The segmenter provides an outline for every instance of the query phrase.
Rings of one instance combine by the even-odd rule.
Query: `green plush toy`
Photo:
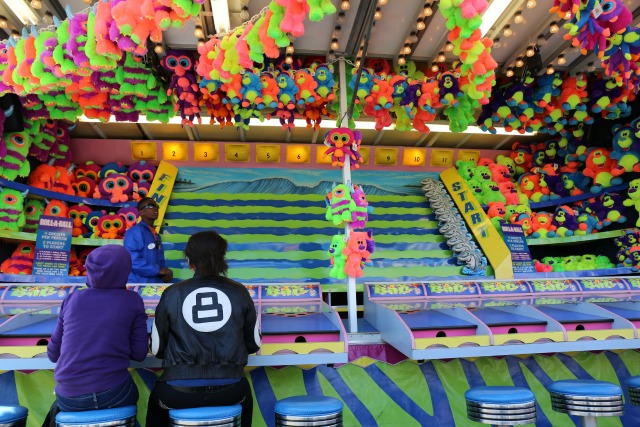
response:
[[[346,261],[346,257],[343,253],[343,251],[346,246],[345,235],[337,235],[333,236],[330,247],[328,251],[331,257],[331,262],[332,268],[330,272],[330,277],[341,280],[347,278],[347,274],[344,272]]]
[[[330,15],[336,13],[336,8],[330,0],[308,0],[309,9],[309,19],[312,21],[321,21],[326,15]]]
[[[281,47],[287,47],[290,43],[289,37],[280,28],[280,24],[284,17],[285,12],[285,8],[278,5],[276,1],[272,1],[269,5],[269,9],[272,13],[271,20],[270,18],[267,33],[270,37],[274,39],[276,46]]]
[[[623,201],[624,206],[632,206],[638,211],[639,217],[636,223],[636,227],[640,227],[640,179],[636,179],[629,182],[628,194],[628,198]]]
[[[251,60],[257,63],[263,63],[264,59],[264,46],[260,39],[260,27],[264,24],[265,20],[265,16],[263,14],[255,23],[251,30],[249,32],[246,38],[249,49],[249,56]]]

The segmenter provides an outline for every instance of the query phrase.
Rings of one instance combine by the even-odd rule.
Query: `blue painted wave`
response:
[[[233,205],[234,207],[251,206],[264,206],[285,208],[293,206],[300,207],[319,207],[324,208],[326,205],[322,202],[317,202],[306,200],[293,201],[279,200],[233,200],[233,201],[217,199],[178,199],[174,198],[169,201],[169,206],[188,206],[199,207],[204,206],[217,207]],[[377,201],[371,204],[374,208],[374,215],[376,207],[395,208],[419,208],[430,207],[426,199],[424,202],[400,201]],[[171,208],[167,211],[171,213]]]
[[[320,260],[298,259],[293,261],[265,259],[238,260],[228,259],[229,268],[240,269],[250,268],[301,269],[332,268],[328,256],[326,260]],[[450,258],[426,258],[418,260],[413,258],[389,260],[381,259],[375,259],[375,254],[374,252],[371,263],[366,265],[379,268],[402,267],[410,268],[413,267],[434,267],[455,265],[455,261]],[[166,262],[170,267],[185,268],[186,260],[174,260]]]
[[[263,250],[277,252],[300,251],[304,252],[321,251],[328,251],[330,243],[330,238],[326,242],[320,243],[312,242],[296,244],[281,242],[265,242],[237,243],[229,243],[228,251],[242,251]],[[405,243],[401,242],[395,243],[382,243],[376,242],[375,245],[377,251],[389,250],[400,251],[418,250],[422,251],[439,250],[448,250],[450,249],[445,242],[437,243],[426,242],[410,243]],[[183,243],[173,243],[171,250],[184,251],[187,242]],[[163,243],[166,251],[168,243]]]
[[[194,213],[168,212],[165,216],[165,220],[265,220],[276,220],[280,221],[303,220],[325,220],[324,215],[278,213],[245,213],[241,212],[233,213]],[[370,220],[393,221],[401,220],[404,221],[432,221],[436,220],[435,214],[421,215],[415,215],[381,214],[370,215]]]
[[[297,228],[285,227],[247,227],[243,228],[237,227],[216,227],[212,227],[221,234],[224,235],[249,234],[261,234],[292,235],[306,235],[323,234],[328,236],[332,236],[344,228],[335,226],[334,230],[328,227],[323,229],[308,227]],[[401,228],[385,228],[383,232],[381,229],[379,234],[390,235],[406,235],[412,231],[420,235],[440,235],[438,228],[426,228],[417,226],[413,229]],[[181,234],[190,235],[206,229],[200,226],[182,227],[170,226],[166,228],[166,233],[171,234]],[[374,229],[374,236],[377,234]]]

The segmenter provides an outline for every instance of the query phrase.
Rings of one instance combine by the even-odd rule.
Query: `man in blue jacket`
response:
[[[127,230],[124,239],[124,247],[128,250],[131,255],[132,261],[132,270],[129,276],[128,283],[146,283],[171,282],[173,275],[172,271],[166,267],[166,263],[160,235],[155,231],[154,224],[158,217],[158,205],[152,198],[146,197],[139,201],[137,208],[139,212],[140,222]]]

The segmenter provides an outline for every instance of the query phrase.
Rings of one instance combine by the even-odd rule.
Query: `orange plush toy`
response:
[[[0,266],[0,272],[4,274],[22,274],[31,275],[35,250],[35,244],[30,242],[24,242],[19,244],[12,254],[10,258],[6,259]]]
[[[619,176],[625,172],[625,169],[617,164],[617,160],[612,160],[610,151],[604,148],[598,147],[592,147],[587,150],[587,157],[585,163],[584,175],[593,179],[593,184],[590,190],[593,193],[597,193],[608,187],[621,184],[623,181]]]
[[[343,253],[347,258],[345,265],[345,273],[351,277],[359,277],[363,276],[362,263],[370,261],[371,252],[368,250],[370,247],[370,235],[366,232],[352,232],[347,242],[347,246],[343,249]]]

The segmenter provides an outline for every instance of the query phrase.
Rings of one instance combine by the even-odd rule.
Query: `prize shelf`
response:
[[[112,239],[90,238],[82,238],[74,237],[72,240],[72,245],[85,246],[102,246],[111,244],[114,245],[123,245],[123,239]],[[0,239],[15,241],[30,241],[35,242],[37,235],[36,233],[19,232],[8,230],[0,230]]]
[[[538,238],[527,238],[526,241],[528,246],[568,244],[596,240],[606,239],[619,237],[624,235],[626,230],[615,230],[584,235],[576,235],[568,237]]]
[[[132,201],[117,203],[112,203],[107,200],[73,196],[61,193],[54,192],[7,180],[3,178],[0,178],[0,187],[10,188],[21,192],[28,190],[30,195],[38,196],[50,199],[54,199],[77,204],[81,203],[86,205],[118,208],[137,203]]]

